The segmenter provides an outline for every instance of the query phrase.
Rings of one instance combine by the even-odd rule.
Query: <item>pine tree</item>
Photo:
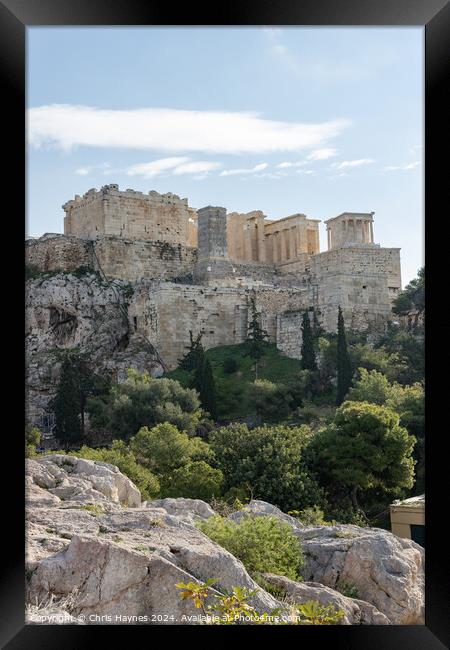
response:
[[[246,341],[248,349],[248,355],[255,360],[255,376],[257,379],[258,363],[259,359],[263,356],[266,348],[269,336],[266,330],[263,329],[260,325],[254,297],[252,297],[250,301],[251,315],[251,319],[248,326],[248,332]]]
[[[343,402],[352,382],[352,367],[347,345],[344,320],[341,308],[339,305],[338,314],[338,330],[337,353],[337,391],[336,402],[338,406]]]
[[[193,386],[198,392],[202,406],[211,416],[215,421],[217,418],[216,394],[214,378],[211,363],[203,353],[203,358],[197,367],[194,372]]]
[[[313,345],[313,335],[309,315],[306,310],[303,315],[301,328],[302,332],[301,359],[301,366],[303,370],[316,370],[317,366],[315,357],[315,353]]]

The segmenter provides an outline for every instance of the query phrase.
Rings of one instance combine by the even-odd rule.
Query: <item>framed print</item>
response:
[[[444,648],[448,638],[448,580],[445,532],[443,427],[436,418],[446,403],[445,384],[437,372],[449,334],[445,324],[445,213],[438,203],[446,188],[445,167],[434,158],[443,141],[449,8],[445,2],[280,3],[223,7],[202,14],[195,6],[171,16],[161,3],[4,2],[0,5],[2,66],[8,170],[18,189],[5,188],[4,242],[24,247],[19,223],[25,224],[25,472],[22,441],[5,435],[13,478],[7,484],[8,501],[18,522],[6,526],[11,544],[2,582],[4,647],[85,647],[98,634],[148,633],[148,626],[188,635],[243,634],[300,635],[300,641],[322,640],[341,648]],[[6,323],[23,309],[9,304],[20,291],[4,290]],[[14,327],[4,335],[5,350],[11,347]],[[21,275],[5,272],[5,284]]]

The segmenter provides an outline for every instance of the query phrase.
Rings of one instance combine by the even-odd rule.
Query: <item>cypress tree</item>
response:
[[[203,358],[197,367],[194,372],[193,386],[199,393],[201,403],[204,410],[208,411],[212,418],[216,421],[217,417],[216,394],[214,378],[212,368],[210,362],[204,354]]]
[[[248,326],[248,332],[246,341],[248,348],[248,355],[255,360],[255,376],[257,379],[258,363],[259,359],[264,355],[265,348],[267,345],[267,341],[269,337],[267,331],[260,326],[254,297],[252,297],[250,301],[251,315],[251,319]]]
[[[309,315],[307,311],[305,311],[302,318],[302,323],[301,327],[302,333],[301,358],[301,365],[302,369],[312,371],[317,369],[314,349],[313,344],[313,335]]]
[[[338,329],[337,352],[337,391],[336,402],[338,406],[343,402],[352,382],[352,370],[350,357],[347,344],[345,329],[345,324],[341,308],[339,305],[338,312]]]
[[[69,355],[65,355],[62,365],[60,378],[56,394],[52,401],[52,406],[55,416],[55,435],[60,441],[68,446],[72,443],[79,442],[82,436],[81,403],[79,385],[79,379],[76,367]]]

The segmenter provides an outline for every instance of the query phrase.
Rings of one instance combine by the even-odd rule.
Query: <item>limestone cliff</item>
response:
[[[89,273],[77,275],[70,273],[58,273],[45,275],[27,282],[26,291],[26,380],[28,416],[32,421],[44,411],[55,390],[59,377],[62,351],[75,347],[88,354],[94,371],[106,373],[119,380],[124,377],[127,368],[135,368],[140,371],[147,370],[153,377],[162,374],[163,368],[156,351],[143,335],[131,330],[128,317],[128,306],[133,290],[129,284],[119,280],[104,283],[97,274]]]

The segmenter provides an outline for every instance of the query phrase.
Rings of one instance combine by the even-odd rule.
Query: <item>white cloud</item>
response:
[[[294,167],[299,167],[308,164],[308,162],[306,161],[298,161],[296,162],[283,162],[276,165],[276,168],[282,169],[286,169]]]
[[[395,166],[389,166],[385,167],[386,171],[403,170],[411,170],[416,168],[422,163],[419,161],[414,161],[416,162]]]
[[[337,155],[337,150],[334,148],[323,148],[312,151],[307,157],[309,159],[307,160],[316,161],[324,160]]]
[[[268,163],[260,163],[251,168],[237,168],[233,169],[225,170],[220,173],[220,176],[243,175],[256,173],[262,171],[268,167]]]
[[[189,174],[193,173],[198,174],[204,172],[208,172],[212,170],[216,169],[221,166],[221,163],[216,162],[204,161],[195,161],[191,162],[187,162],[178,166],[174,169],[173,173],[177,175],[182,174]]]
[[[102,164],[90,166],[86,166],[76,169],[75,172],[77,175],[81,175],[83,176],[87,175],[94,170],[101,169],[101,170],[105,170],[104,173],[109,167],[110,169],[110,164],[108,163],[102,163]]]
[[[304,175],[313,175],[317,173],[315,170],[297,170],[297,174]]]
[[[375,163],[374,159],[364,158],[360,159],[345,161],[338,163],[333,163],[332,167],[341,170],[343,169],[359,167]]]
[[[186,157],[170,157],[152,161],[147,163],[136,164],[129,167],[126,172],[128,176],[133,176],[137,175],[146,178],[151,178],[159,175],[165,171],[172,170],[178,166],[187,163],[190,159]]]
[[[184,151],[216,153],[252,153],[290,151],[317,148],[339,135],[351,123],[343,118],[319,123],[284,122],[265,119],[256,113],[245,112],[201,111],[155,108],[127,110],[111,110],[85,106],[54,104],[28,109],[28,143],[34,147],[56,147],[69,151],[76,146],[109,147],[180,152]]]

